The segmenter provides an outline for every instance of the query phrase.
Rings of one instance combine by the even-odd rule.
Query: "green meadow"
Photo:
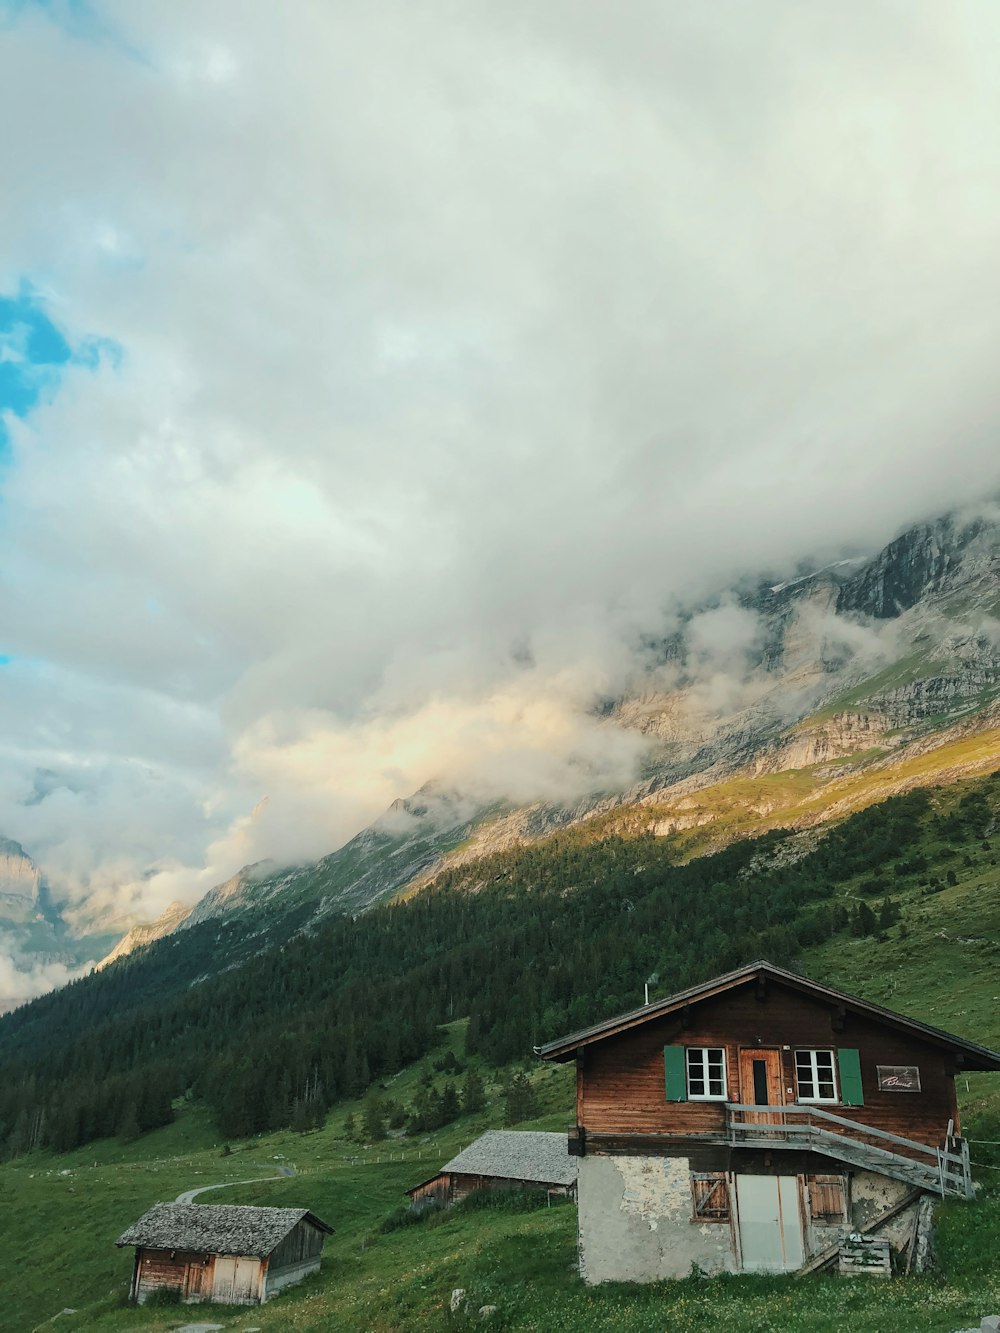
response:
[[[0,1235],[6,1260],[0,1327],[22,1333],[37,1329],[174,1329],[201,1318],[231,1329],[363,1330],[367,1333],[483,1327],[531,1330],[731,1330],[737,1333],[953,1332],[1000,1310],[1000,1076],[972,1075],[958,1082],[963,1119],[981,1187],[976,1201],[941,1204],[938,1209],[939,1270],[923,1277],[842,1280],[832,1276],[706,1279],[697,1275],[673,1284],[584,1286],[576,1273],[575,1209],[571,1202],[542,1207],[459,1209],[416,1225],[383,1231],[382,1224],[405,1202],[404,1189],[421,1181],[486,1128],[502,1124],[501,1086],[506,1073],[473,1060],[487,1083],[488,1107],[432,1134],[396,1137],[366,1148],[346,1137],[345,1121],[363,1117],[363,1101],[338,1103],[321,1128],[302,1133],[285,1130],[225,1147],[202,1105],[181,1103],[174,1123],[128,1144],[105,1139],[62,1157],[37,1152],[0,1166]],[[918,851],[930,869],[882,868],[882,887],[860,876],[839,886],[838,897],[848,909],[890,891],[901,916],[875,935],[840,934],[802,953],[801,969],[845,989],[997,1048],[1000,1040],[1000,838],[952,841],[946,824],[931,821]],[[149,1206],[188,1189],[223,1181],[235,1182],[202,1201],[307,1206],[333,1225],[320,1273],[261,1308],[127,1306],[132,1253],[115,1249],[114,1238]],[[573,1071],[527,1059],[541,1114],[521,1127],[563,1130],[573,1117]],[[385,1096],[406,1102],[449,1049],[464,1062],[464,1021],[444,1027],[440,1046],[381,1086]],[[942,790],[933,797],[946,817],[958,794]],[[456,1287],[465,1289],[468,1304],[452,1313],[449,1298]],[[297,1175],[275,1180],[277,1168],[291,1165]],[[497,1310],[482,1322],[478,1311],[491,1304]]]

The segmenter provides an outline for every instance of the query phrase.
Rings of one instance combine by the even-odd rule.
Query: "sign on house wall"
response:
[[[876,1065],[879,1091],[902,1092],[920,1092],[920,1075],[918,1066],[888,1066]]]

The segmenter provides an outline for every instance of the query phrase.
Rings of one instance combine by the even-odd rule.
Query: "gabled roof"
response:
[[[334,1230],[309,1210],[302,1208],[278,1208],[226,1205],[159,1203],[154,1206],[118,1238],[115,1245],[188,1250],[206,1253],[263,1257],[269,1255],[303,1218],[328,1235]]]
[[[543,1059],[563,1061],[573,1058],[577,1049],[618,1034],[751,981],[772,979],[788,987],[907,1032],[932,1044],[942,1046],[964,1057],[963,1067],[970,1070],[1000,1071],[1000,1053],[904,1015],[781,968],[765,960],[758,960],[741,968],[676,994],[535,1048],[535,1052]]]
[[[451,1173],[469,1174],[563,1186],[573,1185],[577,1177],[578,1159],[569,1156],[566,1133],[491,1130],[485,1133],[442,1167],[438,1174]]]

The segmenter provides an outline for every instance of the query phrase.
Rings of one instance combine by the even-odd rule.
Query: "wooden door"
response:
[[[784,1094],[781,1065],[781,1052],[775,1048],[745,1048],[740,1050],[740,1098],[743,1104],[765,1107],[784,1105]],[[780,1114],[769,1113],[743,1112],[744,1123],[783,1123]]]
[[[214,1301],[223,1304],[233,1304],[237,1260],[230,1256],[218,1256],[215,1260],[213,1290],[212,1295]]]
[[[206,1288],[207,1284],[205,1279],[208,1272],[207,1266],[199,1259],[188,1263],[186,1267],[183,1294],[183,1299],[195,1301],[204,1299],[207,1294]]]
[[[257,1300],[257,1282],[260,1263],[256,1258],[241,1257],[236,1260],[236,1269],[234,1277],[234,1290],[233,1299],[234,1303],[244,1304],[253,1303]]]

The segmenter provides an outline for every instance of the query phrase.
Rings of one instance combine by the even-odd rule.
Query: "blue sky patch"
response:
[[[90,0],[0,0],[0,21],[6,18],[15,19],[25,11],[40,10],[60,26],[77,35],[96,36],[103,30],[104,25]]]
[[[74,38],[94,42],[108,42],[123,54],[144,64],[151,63],[146,55],[131,45],[120,31],[101,10],[100,0],[0,0],[0,30],[11,27],[25,16],[33,12],[42,14],[55,25]]]
[[[38,292],[28,283],[22,283],[16,295],[0,295],[0,454],[6,450],[8,434],[3,422],[4,415],[11,413],[23,419],[38,403],[51,400],[67,367],[75,364],[95,371],[104,360],[116,367],[121,363],[121,347],[110,339],[85,338],[73,345],[48,316]]]
[[[30,288],[23,286],[16,297],[0,296],[0,415],[10,412],[22,417],[55,387],[63,369],[73,356],[69,343],[43,311]],[[0,444],[6,443],[6,431],[0,422]]]

